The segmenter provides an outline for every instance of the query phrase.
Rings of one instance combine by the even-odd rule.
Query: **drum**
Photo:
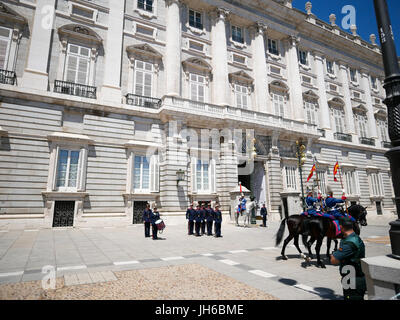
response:
[[[157,228],[159,231],[163,231],[165,228],[165,224],[163,220],[161,219],[160,219],[156,221],[155,224]]]

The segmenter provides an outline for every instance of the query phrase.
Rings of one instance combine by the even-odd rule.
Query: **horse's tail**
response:
[[[286,220],[288,219],[284,218],[286,219],[283,219],[280,226],[278,231],[276,235],[276,245],[274,246],[278,246],[281,242],[282,241],[285,230]]]

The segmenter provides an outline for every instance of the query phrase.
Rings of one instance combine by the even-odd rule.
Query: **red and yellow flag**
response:
[[[314,164],[308,177],[307,182],[309,182],[309,181],[313,176],[313,175],[316,170],[316,165]]]
[[[334,181],[336,182],[338,181],[336,177],[337,174],[339,169],[339,163],[337,162],[334,167],[334,172],[333,170],[334,177]]]

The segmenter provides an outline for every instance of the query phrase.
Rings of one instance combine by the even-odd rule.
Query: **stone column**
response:
[[[211,32],[212,46],[211,50],[212,54],[213,74],[213,99],[212,103],[219,105],[230,105],[230,100],[228,95],[229,91],[228,68],[227,49],[226,28],[226,19],[229,12],[221,8],[217,8],[212,15],[212,28]]]
[[[374,110],[372,102],[371,88],[370,77],[367,70],[363,69],[361,69],[361,84],[362,88],[365,92],[365,99],[367,107],[368,112],[367,113],[368,117],[369,129],[369,137],[375,139],[379,138],[378,137],[377,132],[377,127],[374,114]]]
[[[288,79],[290,91],[290,98],[292,110],[293,120],[304,121],[304,107],[301,82],[299,66],[297,51],[298,38],[294,36],[290,36],[287,42],[288,71]]]
[[[316,65],[317,83],[317,88],[318,86],[320,100],[319,101],[319,109],[320,107],[319,118],[320,128],[326,130],[331,130],[330,119],[330,115],[326,91],[326,86],[324,74],[324,65],[323,61],[324,57],[322,53],[317,51],[313,52]]]
[[[266,26],[258,23],[254,27],[254,38],[252,44],[253,49],[254,65],[255,88],[256,104],[256,111],[271,113],[273,113],[271,104],[269,102],[268,83],[268,76],[266,58],[266,51],[264,35],[267,29]]]
[[[218,181],[217,180],[218,185],[219,201],[220,199],[221,210],[230,212],[231,208],[231,202],[230,191],[234,189],[238,184],[238,171],[237,160],[234,151],[234,141],[232,140],[226,139],[224,143],[221,143],[220,162],[220,173]]]
[[[123,37],[124,20],[125,4],[125,0],[114,0],[110,8],[108,20],[109,20],[108,27],[105,56],[104,79],[103,86],[101,90],[101,100],[106,101],[121,103],[122,96],[121,89],[121,72]]]
[[[27,88],[47,91],[48,87],[48,63],[50,55],[50,47],[55,14],[55,0],[37,0],[31,33],[29,50],[26,67],[21,82],[21,86]]]
[[[180,84],[181,80],[181,30],[180,7],[180,0],[167,0],[166,3],[167,8],[166,17],[166,47],[165,62],[166,84],[166,94],[172,96],[181,96],[181,88]]]
[[[354,135],[356,134],[355,127],[354,117],[353,113],[351,97],[347,67],[345,63],[339,61],[340,77],[343,86],[343,90],[345,106],[345,115],[346,125],[348,133]]]

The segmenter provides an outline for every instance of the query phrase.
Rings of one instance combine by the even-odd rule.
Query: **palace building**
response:
[[[305,187],[324,192],[329,184],[341,198],[342,184],[333,180],[333,166],[339,161],[343,186],[350,202],[368,206],[369,215],[388,215],[394,212],[394,195],[389,164],[384,155],[390,146],[387,125],[382,57],[374,35],[367,42],[358,36],[356,25],[348,33],[336,25],[336,17],[331,15],[328,23],[314,16],[310,1],[303,10],[293,9],[291,0],[226,1],[212,0],[0,0],[0,226],[21,222],[46,227],[141,223],[141,215],[146,202],[156,203],[164,219],[183,219],[190,201],[219,201],[225,214],[230,213],[240,181],[261,203],[266,202],[270,218],[276,220],[301,211],[301,182],[295,143],[301,139],[306,149],[302,179]],[[318,172],[308,184],[305,180],[315,162]]]

